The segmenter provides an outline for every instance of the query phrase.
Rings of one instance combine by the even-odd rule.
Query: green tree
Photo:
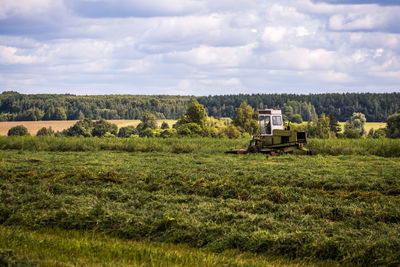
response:
[[[67,118],[67,116],[64,108],[62,107],[57,107],[55,110],[54,114],[52,119],[55,120],[66,120]]]
[[[10,128],[8,132],[8,136],[23,136],[30,135],[26,127],[22,125],[17,125],[17,126]]]
[[[54,136],[55,133],[54,132],[52,128],[51,127],[47,128],[45,127],[41,127],[43,128],[39,129],[36,135],[37,136]]]
[[[116,124],[113,124],[103,119],[100,119],[94,123],[94,126],[92,132],[92,136],[103,137],[108,133],[113,135],[116,136],[117,134],[118,128]]]
[[[148,128],[152,129],[156,129],[157,127],[157,123],[156,119],[154,115],[149,113],[147,113],[142,116],[141,121],[137,127],[137,131],[140,133],[141,131],[146,129]]]
[[[396,113],[391,115],[387,118],[387,124],[386,129],[387,133],[387,137],[392,138],[400,138],[400,113]]]
[[[65,136],[74,136],[91,137],[94,126],[94,122],[88,118],[86,118],[84,119],[79,121],[69,128],[63,131],[62,134]]]
[[[346,122],[344,128],[344,135],[347,136],[346,132],[349,132],[350,130],[358,132],[359,136],[363,136],[366,132],[365,127],[366,119],[364,114],[360,113],[353,113],[353,114],[349,120],[347,121]],[[352,136],[355,134],[351,133]]]
[[[332,112],[328,115],[329,121],[330,131],[334,133],[336,136],[340,131],[341,133],[341,128],[338,121],[335,117],[333,113]]]
[[[206,111],[203,105],[200,104],[196,101],[193,102],[189,104],[185,114],[177,121],[176,126],[177,127],[184,124],[189,123],[195,123],[199,125],[201,129],[202,128],[206,125],[208,118]]]
[[[254,135],[258,133],[259,129],[258,118],[258,112],[255,112],[251,106],[247,105],[247,103],[246,102],[242,102],[240,106],[236,110],[236,112],[233,120],[233,124],[237,127],[238,127],[241,132],[246,132],[250,134],[250,135]]]

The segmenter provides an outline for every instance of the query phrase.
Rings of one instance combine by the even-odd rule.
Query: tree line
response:
[[[141,121],[137,127],[129,126],[118,129],[117,125],[102,119],[96,121],[86,118],[77,122],[71,127],[60,132],[55,133],[51,128],[44,127],[37,132],[36,136],[83,137],[160,137],[187,136],[220,137],[235,138],[259,134],[259,122],[258,113],[244,101],[235,111],[233,120],[216,119],[208,116],[204,106],[195,101],[188,105],[186,112],[170,129],[169,124],[164,121],[159,129],[158,127],[155,115],[148,113],[142,116]],[[371,129],[367,136],[365,128],[366,119],[364,114],[360,113],[354,113],[346,122],[344,126],[344,132],[341,134],[341,127],[332,112],[327,117],[324,113],[305,124],[299,124],[291,126],[289,121],[285,127],[288,131],[293,126],[296,130],[305,131],[308,137],[315,138],[329,139],[336,138],[360,138],[364,136],[377,139],[386,137],[393,138],[400,138],[400,113],[391,114],[387,119],[387,127],[375,130]],[[22,136],[29,135],[27,128],[21,124],[10,129],[8,133],[9,136]]]
[[[0,121],[70,120],[80,120],[85,118],[94,119],[141,119],[144,114],[151,113],[158,119],[178,119],[184,114],[189,103],[197,101],[204,106],[208,115],[214,117],[234,117],[236,108],[244,101],[254,109],[265,108],[281,109],[286,119],[295,122],[312,121],[323,114],[333,114],[338,121],[346,121],[355,113],[363,113],[369,122],[384,122],[388,116],[400,111],[400,93],[386,93],[382,94],[366,93],[324,94],[299,95],[293,94],[248,94],[207,96],[197,97],[191,96],[149,95],[102,95],[80,96],[65,94],[20,94],[16,92],[3,92],[0,96]]]

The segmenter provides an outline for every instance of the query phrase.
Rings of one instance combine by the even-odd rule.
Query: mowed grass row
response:
[[[8,149],[12,149],[36,151],[92,151],[109,150],[133,152],[160,152],[183,153],[200,153],[218,154],[236,148],[246,148],[249,143],[249,139],[243,138],[234,140],[230,139],[212,138],[169,138],[165,139],[159,138],[85,138],[67,137],[61,138],[40,136],[42,137],[0,137],[0,149],[4,150]],[[307,147],[312,149],[319,154],[328,155],[373,155],[387,157],[400,157],[400,139],[386,139],[309,139]]]
[[[268,257],[282,257],[310,262],[323,261],[347,264],[396,266],[400,263],[400,180],[400,159],[371,156],[304,156],[290,155],[266,158],[262,155],[247,155],[213,154],[197,152],[182,154],[159,152],[88,151],[84,152],[62,152],[2,150],[0,156],[0,224],[9,227],[25,227],[36,230],[56,228],[104,234],[122,239],[181,244],[218,253],[232,250],[251,253]]]
[[[301,260],[293,261],[287,259],[267,257],[251,253],[245,253],[234,250],[229,250],[219,254],[201,249],[191,248],[186,245],[154,242],[148,241],[134,241],[112,237],[103,233],[79,230],[65,230],[57,228],[45,228],[34,230],[24,227],[0,226],[0,257],[6,262],[13,263],[17,266],[132,266],[282,266],[303,266],[310,263]],[[315,262],[316,266],[322,265],[322,262]],[[334,261],[328,263],[334,266]],[[2,250],[1,248],[13,248]]]

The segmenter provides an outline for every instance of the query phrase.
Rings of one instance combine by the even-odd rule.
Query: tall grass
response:
[[[20,227],[0,226],[0,247],[8,248],[2,260],[10,266],[96,266],[272,266],[301,266],[305,264],[300,261],[293,262],[283,258],[269,258],[259,255],[232,250],[222,254],[218,254],[204,250],[191,248],[185,245],[179,245],[167,243],[161,243],[146,241],[135,241],[120,239],[100,233],[84,231],[66,230],[51,228],[36,230]],[[0,249],[0,266],[1,262],[2,250]]]
[[[27,136],[25,137],[0,137],[0,150],[13,149],[35,151],[90,151],[111,150],[133,152],[161,152],[184,153],[196,152],[209,153],[222,153],[233,148],[238,148],[245,147],[249,144],[249,139],[239,139],[235,140],[227,139],[203,138],[170,138],[166,139],[158,138],[99,138],[95,137],[91,138],[65,137],[61,138],[55,137],[42,136],[38,137]]]
[[[202,138],[170,138],[166,139],[158,138],[86,138],[66,137],[62,138],[41,136],[42,137],[0,137],[0,150],[13,149],[35,151],[91,151],[110,150],[132,152],[158,152],[181,153],[222,153],[233,148],[246,148],[249,143],[249,139],[238,139],[234,140],[230,139]],[[400,157],[400,139],[395,139],[309,139],[307,146],[320,154],[329,155],[373,155],[387,157]]]
[[[334,155],[373,155],[387,157],[400,157],[400,139],[389,139],[385,138],[385,139],[322,139],[310,139],[307,145],[319,154]]]

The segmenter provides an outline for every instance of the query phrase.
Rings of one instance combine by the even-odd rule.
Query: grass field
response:
[[[28,130],[31,135],[36,135],[37,131],[43,127],[51,127],[55,131],[61,131],[70,127],[76,123],[76,120],[71,120],[69,121],[18,121],[4,122],[0,122],[0,136],[7,136],[8,130],[13,127],[19,125],[24,125]],[[140,120],[107,120],[110,122],[118,125],[119,128],[132,125],[136,127],[140,122]],[[172,127],[176,120],[157,120],[158,126],[161,126],[162,122],[165,121]]]
[[[222,153],[227,147],[241,147],[248,140],[190,139],[140,139],[116,141],[92,138],[4,138],[0,139],[0,208],[0,249],[12,249],[17,261],[31,261],[49,265],[62,263],[88,265],[134,264],[171,266],[178,265],[244,265],[248,266],[297,264],[336,265],[348,264],[398,266],[400,262],[400,158],[392,156],[358,155],[359,149],[352,154],[334,156],[327,153],[314,156],[289,155],[266,158],[262,155],[235,155]],[[319,143],[315,140],[315,146],[349,146],[368,148],[373,143]],[[33,139],[39,142],[68,142],[64,147],[59,144],[52,148],[32,146]],[[4,147],[5,139],[12,140],[13,144],[28,142],[17,150]],[[142,148],[129,151],[123,149],[128,141]],[[87,149],[82,151],[66,150],[71,147]],[[91,152],[89,144],[96,146]]]

